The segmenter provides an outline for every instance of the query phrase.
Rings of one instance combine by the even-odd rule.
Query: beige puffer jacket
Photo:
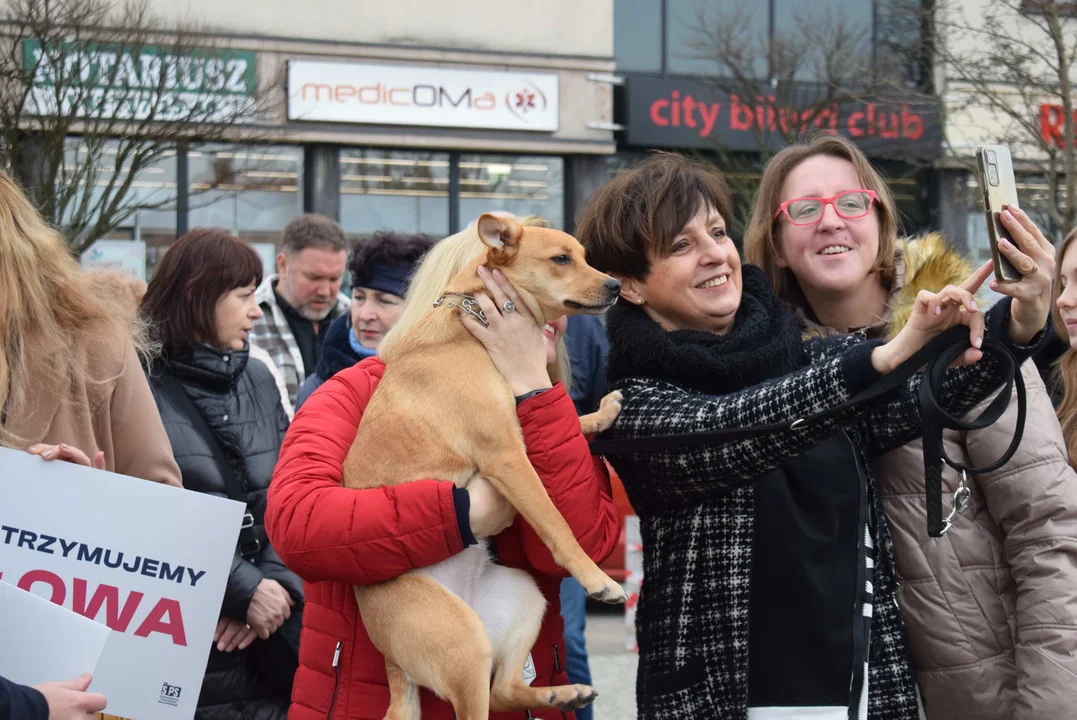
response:
[[[927,536],[922,444],[918,439],[873,462],[893,540],[899,580],[898,602],[907,628],[927,720],[1069,720],[1077,718],[1077,475],[1069,465],[1062,433],[1049,396],[1033,362],[1022,365],[1028,400],[1028,414],[1022,442],[1016,455],[999,471],[969,478],[971,503],[944,538]],[[928,236],[903,247],[904,272],[898,272],[898,282],[907,281],[891,295],[891,335],[907,320],[912,301],[921,289],[937,290],[966,278],[970,270],[939,236]],[[1011,442],[1017,414],[1015,395],[1005,415],[991,427],[971,432],[945,431],[945,451],[951,459],[976,467],[993,463]],[[944,464],[943,484],[944,514],[950,511],[960,475]],[[978,416],[986,401],[968,416]]]

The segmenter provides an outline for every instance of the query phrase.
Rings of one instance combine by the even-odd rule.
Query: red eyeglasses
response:
[[[832,205],[839,216],[845,219],[855,219],[863,217],[869,213],[876,196],[874,191],[861,189],[844,192],[828,198],[810,197],[796,198],[782,203],[774,216],[775,220],[784,212],[792,224],[799,226],[810,226],[820,221],[826,204]]]

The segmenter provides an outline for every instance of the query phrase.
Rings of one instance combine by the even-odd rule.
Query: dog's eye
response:
[[[560,265],[566,265],[571,263],[571,258],[566,254],[562,254],[552,258],[552,261]]]

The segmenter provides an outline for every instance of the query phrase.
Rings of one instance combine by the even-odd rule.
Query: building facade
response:
[[[618,76],[623,80],[615,92],[615,120],[621,127],[617,154],[607,160],[613,170],[632,165],[650,149],[667,149],[707,158],[736,179],[738,224],[743,227],[764,160],[793,136],[815,130],[840,133],[855,140],[887,178],[898,202],[904,232],[912,233],[936,223],[939,205],[936,165],[941,153],[942,127],[924,75],[919,0],[771,0],[750,5],[737,0],[616,0],[614,10],[614,51]],[[859,97],[852,90],[832,103],[825,100],[839,82],[855,87],[870,74],[873,89]],[[759,79],[755,88],[744,78]]]
[[[261,101],[257,117],[235,130],[236,142],[206,144],[196,136],[140,176],[132,191],[156,207],[139,211],[92,250],[94,264],[139,266],[138,253],[144,251],[147,274],[177,235],[196,226],[219,226],[253,242],[270,268],[282,227],[299,212],[319,212],[338,219],[349,236],[360,237],[381,229],[424,232],[439,237],[456,232],[484,211],[499,209],[544,216],[562,228],[604,176],[603,156],[614,154],[612,70],[613,0],[502,3],[490,0],[444,3],[404,0],[388,3],[369,0],[235,0],[188,0],[184,3],[154,2],[154,9],[178,27],[197,17],[207,45],[227,50],[247,63]],[[77,137],[69,152],[79,153]]]

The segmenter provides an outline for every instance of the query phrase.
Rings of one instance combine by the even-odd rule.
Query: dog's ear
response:
[[[505,251],[511,254],[517,249],[524,229],[511,219],[490,213],[485,213],[477,219],[477,233],[484,244],[495,250]]]

